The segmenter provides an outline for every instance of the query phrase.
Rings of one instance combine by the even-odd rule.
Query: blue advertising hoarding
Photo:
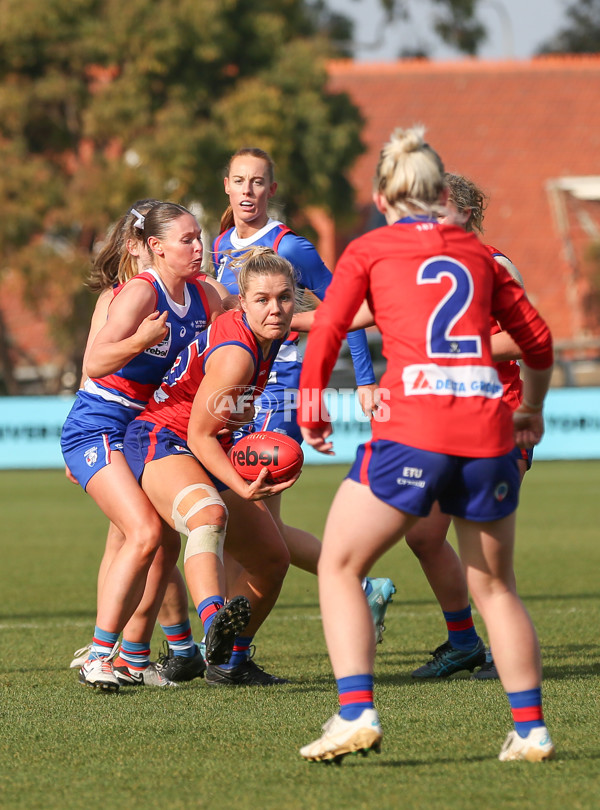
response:
[[[34,469],[59,468],[64,465],[59,444],[61,427],[73,402],[71,397],[6,397],[0,399],[0,469]],[[545,409],[546,435],[535,451],[536,460],[567,459],[600,459],[600,388],[567,388],[550,390]],[[370,438],[369,422],[363,417],[353,392],[343,391],[338,393],[330,392],[326,397],[326,403],[333,420],[333,439],[335,456],[326,457],[305,446],[306,464],[349,463],[354,459],[356,447]]]

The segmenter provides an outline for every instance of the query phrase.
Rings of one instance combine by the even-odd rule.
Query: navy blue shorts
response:
[[[167,428],[159,428],[155,424],[136,418],[127,428],[124,441],[124,451],[125,457],[137,481],[141,479],[145,466],[152,461],[175,455],[187,455],[197,460],[185,442],[176,434]],[[218,492],[228,489],[221,481],[213,476],[204,468]]]
[[[406,513],[423,517],[428,515],[433,504],[437,499],[443,512],[477,522],[498,520],[512,513],[518,506],[520,479],[514,451],[503,456],[490,458],[472,458],[452,456],[421,450],[388,440],[378,440],[361,445],[357,451],[357,457],[347,477],[368,486],[377,498]]]

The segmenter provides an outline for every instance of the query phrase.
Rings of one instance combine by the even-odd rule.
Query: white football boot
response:
[[[514,730],[509,733],[498,757],[500,761],[512,761],[523,760],[531,762],[545,761],[555,757],[555,749],[546,727],[542,726],[531,729],[527,737],[523,738]]]
[[[324,734],[318,739],[300,749],[301,756],[310,761],[340,762],[344,756],[351,753],[360,752],[365,756],[371,749],[379,754],[382,735],[382,731],[376,709],[365,709],[359,717],[351,721],[343,719],[339,714],[334,715],[322,726]]]

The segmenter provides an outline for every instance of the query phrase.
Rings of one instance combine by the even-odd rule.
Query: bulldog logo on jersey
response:
[[[84,452],[84,458],[88,466],[91,467],[95,464],[98,459],[98,449],[96,445]]]

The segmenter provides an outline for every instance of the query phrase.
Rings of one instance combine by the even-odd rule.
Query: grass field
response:
[[[303,763],[297,748],[319,735],[320,726],[336,709],[336,694],[322,636],[315,578],[291,569],[278,604],[257,638],[257,662],[292,681],[291,685],[269,689],[217,690],[199,680],[172,690],[122,690],[119,695],[101,695],[77,685],[76,673],[67,668],[73,650],[89,641],[95,614],[95,580],[106,523],[90,499],[56,472],[0,472],[2,519],[0,578],[0,806],[3,810],[108,807],[188,809],[213,807],[319,809],[464,808],[600,808],[600,537],[600,462],[538,462],[525,480],[519,516],[517,567],[520,590],[537,625],[543,649],[545,713],[559,756],[546,764],[499,763],[496,756],[511,725],[507,701],[498,682],[473,682],[463,678],[442,683],[412,684],[410,674],[445,637],[443,621],[414,558],[402,543],[384,557],[372,573],[393,577],[398,591],[388,612],[387,631],[376,660],[376,700],[385,734],[381,756],[346,759],[342,767]],[[345,471],[339,467],[312,467],[286,497],[286,519],[320,534],[328,504]],[[152,650],[156,654],[162,640],[156,632]],[[199,620],[192,619],[196,637],[200,634]]]

